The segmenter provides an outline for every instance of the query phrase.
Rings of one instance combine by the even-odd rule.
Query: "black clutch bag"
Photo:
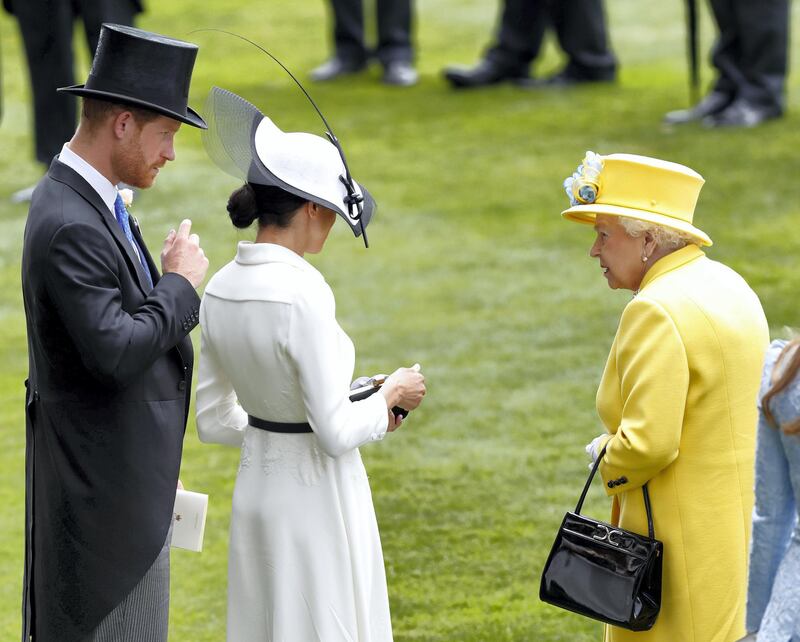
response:
[[[580,512],[590,485],[605,451],[604,447],[593,467],[574,512],[567,512],[560,527],[542,573],[539,596],[542,601],[596,620],[634,631],[649,630],[654,624],[660,609],[663,553],[663,543],[655,539],[649,497],[646,484],[642,488],[648,523],[648,537],[582,516]]]
[[[350,393],[349,397],[350,401],[358,401],[367,398],[379,390],[387,378],[387,375],[377,375],[373,377],[360,377],[352,382],[350,388]],[[398,406],[394,406],[392,412],[396,415],[401,415],[405,418],[408,415],[409,411]]]

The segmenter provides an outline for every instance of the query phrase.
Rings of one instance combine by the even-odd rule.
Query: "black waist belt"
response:
[[[258,418],[248,414],[249,425],[262,430],[279,433],[311,433],[312,429],[309,423],[305,422],[297,423],[285,423],[275,422]]]

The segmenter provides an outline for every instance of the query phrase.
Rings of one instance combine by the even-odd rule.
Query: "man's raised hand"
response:
[[[208,269],[209,263],[199,243],[199,238],[197,234],[191,233],[191,220],[185,218],[180,225],[178,231],[171,230],[165,240],[161,255],[162,273],[174,272],[184,276],[196,289],[202,282]]]

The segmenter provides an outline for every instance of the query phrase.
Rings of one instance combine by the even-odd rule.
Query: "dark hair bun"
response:
[[[232,193],[227,204],[227,210],[234,226],[243,229],[248,228],[259,216],[256,199],[256,196],[252,187],[249,183],[245,183],[244,185]]]
[[[260,227],[275,226],[282,228],[288,227],[298,210],[308,201],[301,197],[295,195],[275,186],[246,183],[232,193],[228,201],[227,210],[234,226],[243,229],[248,227],[257,219]]]

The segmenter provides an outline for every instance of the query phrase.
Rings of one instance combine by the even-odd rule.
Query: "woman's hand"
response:
[[[400,414],[395,415],[390,408],[388,411],[388,425],[387,432],[392,432],[396,430],[402,424],[404,420],[404,416]]]
[[[585,446],[585,451],[593,464],[597,459],[601,450],[602,450],[603,443],[609,435],[608,433],[604,433],[593,439],[590,443]]]
[[[396,406],[410,411],[416,409],[420,404],[426,392],[425,379],[421,373],[419,363],[410,368],[400,368],[390,375],[383,384],[380,391],[386,401],[389,412]],[[400,421],[390,419],[390,427],[394,423],[394,428],[400,425]]]
[[[608,433],[604,433],[593,439],[590,443],[585,446],[585,451],[591,462],[588,466],[589,470],[592,470],[606,439],[609,437]]]

